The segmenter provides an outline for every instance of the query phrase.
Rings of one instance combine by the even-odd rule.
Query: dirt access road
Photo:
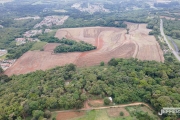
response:
[[[152,110],[153,110],[148,104],[141,102],[134,102],[136,103],[125,104],[113,106],[109,106],[101,107],[96,107],[84,108],[77,110],[67,110],[59,111],[55,111],[55,113],[65,112],[69,112],[80,111],[95,110],[98,110],[112,108],[126,107],[130,106],[134,106],[143,105],[147,107]]]
[[[134,106],[143,105],[147,107],[151,110],[154,111],[148,104],[141,102],[134,102],[136,103],[125,104],[113,106],[98,107],[83,106],[86,107],[78,110],[71,110],[57,111],[52,112],[56,114],[57,114],[56,119],[59,120],[64,120],[66,117],[66,120],[67,120],[67,117],[64,116],[68,115],[68,118],[72,118],[70,116],[76,117],[80,115],[80,116],[86,113],[85,112],[85,111],[94,110],[110,109],[116,108],[119,109],[117,108],[122,108],[130,106]]]
[[[169,42],[168,41],[164,33],[163,25],[163,21],[164,20],[160,19],[160,30],[161,34],[168,45],[169,49],[173,51],[172,52],[174,55],[178,60],[179,61],[180,61],[180,57],[176,51],[174,50],[173,49]]]

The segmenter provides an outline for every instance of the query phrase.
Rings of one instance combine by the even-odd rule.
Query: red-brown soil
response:
[[[5,71],[5,74],[9,75],[18,74],[23,74],[38,70],[44,70],[52,68],[56,66],[62,66],[66,64],[73,63],[80,67],[97,65],[103,61],[106,63],[112,58],[129,58],[133,57],[142,60],[153,60],[161,62],[165,61],[164,60],[163,53],[159,45],[153,36],[149,36],[148,34],[150,30],[146,29],[146,24],[138,24],[128,23],[129,33],[130,34],[126,34],[126,29],[113,28],[107,27],[97,27],[75,28],[71,28],[59,29],[54,37],[62,38],[64,37],[78,41],[82,40],[93,45],[97,46],[96,50],[85,52],[77,52],[67,53],[53,54],[53,50],[58,44],[48,44],[44,47],[44,51],[30,51],[26,53],[17,60],[14,65]]]
[[[124,108],[111,108],[107,109],[108,116],[113,117],[119,117],[120,116],[120,112],[123,112],[124,113],[123,117],[129,116],[130,115],[128,111]]]
[[[102,100],[89,100],[88,102],[89,106],[94,107],[100,107],[104,105],[104,101]]]
[[[84,111],[79,111],[81,112],[62,112],[58,113],[58,114],[56,118],[56,120],[68,120],[74,118],[83,116],[85,113]]]
[[[53,52],[54,48],[58,46],[59,45],[61,44],[58,43],[49,43],[44,46],[44,51],[49,52]]]

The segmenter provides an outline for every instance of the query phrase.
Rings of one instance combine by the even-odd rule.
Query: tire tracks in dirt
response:
[[[132,30],[128,32],[133,32],[137,30],[139,27],[139,23],[136,28],[133,30]],[[132,26],[131,25],[131,27],[132,27]]]
[[[137,57],[139,50],[139,46],[137,42],[135,41],[132,42],[136,45],[136,48],[133,55],[134,58],[138,58]]]
[[[101,37],[100,39],[101,35],[101,31],[96,39],[95,37],[95,45],[97,48],[95,50],[89,51],[84,52],[79,55],[73,63],[76,64],[77,64],[79,59],[86,55],[97,51],[103,47],[103,41]],[[101,44],[100,45],[100,43],[101,43]]]
[[[164,61],[161,54],[160,53],[160,48],[156,42],[156,45],[158,52],[160,60],[160,62],[163,62]]]

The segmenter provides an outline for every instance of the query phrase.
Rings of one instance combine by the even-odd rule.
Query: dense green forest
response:
[[[6,57],[9,59],[18,59],[20,57],[26,52],[30,50],[35,42],[28,42],[28,43],[18,46],[12,47],[14,48],[9,48],[8,51],[8,55]]]
[[[37,37],[42,41],[44,41],[50,43],[60,43],[62,44],[58,46],[54,49],[54,53],[70,52],[80,51],[78,52],[88,51],[96,49],[96,46],[94,46],[90,44],[86,43],[83,41],[77,42],[77,41],[64,38],[63,38],[59,40],[58,38],[50,36],[52,37],[49,37],[46,33],[45,35],[41,35]]]
[[[111,96],[116,104],[128,103],[140,101],[145,102],[149,104],[154,107],[156,111],[160,111],[161,108],[165,106],[168,107],[180,107],[180,73],[180,63],[172,62],[160,63],[153,61],[140,61],[136,59],[113,59],[108,62],[108,65],[102,66],[98,66],[87,68],[76,68],[74,64],[67,65],[63,67],[57,67],[50,70],[44,71],[40,70],[35,72],[23,75],[13,76],[9,78],[5,77],[1,78],[0,87],[0,119],[6,120],[8,119],[25,118],[29,116],[33,115],[34,119],[38,119],[35,113],[41,113],[40,116],[45,118],[44,113],[45,111],[53,109],[65,109],[80,108],[83,106],[83,102],[87,99],[92,99],[103,98]],[[68,85],[67,82],[71,82]],[[176,118],[175,114],[173,117]]]
[[[31,20],[26,20],[16,21],[12,19],[3,19],[1,20],[0,21],[0,25],[2,25],[5,27],[2,29],[0,29],[0,49],[3,49],[12,48],[16,46],[15,39],[19,37],[22,37],[24,32],[28,31],[28,30],[32,29],[35,24],[41,20],[35,20],[29,19]]]
[[[42,34],[44,35],[39,35],[38,38],[39,39],[42,41],[49,43],[60,43],[60,40],[57,38],[53,36],[49,36],[48,34]]]
[[[90,44],[86,43],[83,41],[78,42],[73,40],[65,39],[67,38],[61,38],[63,39],[59,40],[61,44],[62,45],[57,46],[54,50],[54,53],[70,52],[77,52],[75,51],[79,52],[77,51],[81,52],[88,51],[96,49],[96,46],[94,46]]]
[[[41,21],[43,19],[35,20],[31,19],[18,21],[14,20],[14,18],[30,16],[38,15],[42,18],[46,16],[53,15],[68,15],[69,19],[61,26],[52,26],[53,29],[65,28],[82,27],[95,26],[116,27],[125,28],[128,26],[123,22],[125,21],[137,23],[146,23],[150,20],[147,19],[148,15],[148,13],[147,15],[148,10],[124,11],[119,12],[115,11],[111,13],[99,13],[99,12],[92,14],[94,15],[85,12],[81,12],[77,10],[67,7],[65,9],[63,5],[53,6],[54,5],[47,6],[49,5],[29,5],[31,6],[25,5],[16,5],[16,3],[12,3],[15,4],[11,7],[10,3],[8,3],[3,6],[0,6],[0,11],[3,11],[1,15],[0,25],[4,26],[4,28],[0,30],[0,41],[1,39],[0,45],[0,49],[10,48],[15,47],[15,38],[22,37],[23,33],[34,28],[32,27],[37,23]],[[51,10],[50,9],[52,6],[58,9],[59,8],[67,10],[67,12],[63,13],[58,13]],[[47,12],[43,12],[46,7]],[[141,6],[145,6],[143,2]],[[133,3],[132,3],[131,7],[135,4]],[[122,3],[126,5],[126,2]],[[48,28],[44,26],[44,28],[42,29]]]
[[[160,25],[160,21],[158,17],[156,17],[152,19],[148,22],[147,28],[149,29],[153,29],[152,30],[150,33],[149,31],[149,35],[159,35],[160,33],[160,27],[159,29]]]
[[[88,13],[84,13],[74,10],[69,10],[69,12],[65,14],[70,16],[70,17],[62,26],[58,26],[62,28],[71,27],[82,27],[97,26],[114,27],[126,28],[127,26],[124,22],[124,21],[136,23],[147,23],[149,20],[146,18],[148,17],[147,12],[148,12],[147,10],[141,11],[143,10],[131,11],[122,12],[108,13],[94,13],[93,15]]]
[[[160,7],[168,9],[167,8],[175,7],[179,7],[179,2],[177,1],[172,1],[168,3],[155,3],[154,6],[156,7]]]
[[[146,13],[141,11],[137,11],[132,14],[132,12],[122,13],[105,14],[101,13],[96,13],[93,15],[92,15],[88,13],[82,13],[78,11],[72,11],[70,9],[68,13],[59,14],[57,13],[51,13],[52,16],[52,14],[59,15],[68,15],[70,16],[68,20],[61,26],[54,26],[51,28],[65,28],[80,27],[97,26],[116,27],[126,28],[128,26],[123,22],[126,21],[138,23],[147,23],[148,21]],[[27,31],[33,28],[33,26],[37,23],[41,21],[42,20],[31,20],[33,19],[27,20],[16,21],[12,18],[2,18],[4,19],[0,20],[0,25],[2,25],[5,27],[2,29],[0,29],[0,37],[1,41],[0,46],[1,49],[15,47],[15,38],[20,37],[22,37],[22,34]],[[46,13],[41,14],[43,15]],[[46,16],[49,14],[44,15]]]
[[[163,24],[165,29],[165,34],[169,36],[170,36],[175,39],[180,39],[180,27],[179,27],[180,25],[180,21],[178,20],[171,20],[163,19],[163,23],[165,24]]]

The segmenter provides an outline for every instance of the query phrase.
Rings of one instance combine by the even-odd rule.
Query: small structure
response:
[[[108,97],[108,98],[112,103],[113,101],[112,97]]]
[[[0,61],[0,65],[1,67],[4,71],[10,67],[15,63],[16,59],[11,59],[13,60],[4,60]]]
[[[3,28],[2,24],[1,26],[0,24],[0,28]]]
[[[7,50],[3,49],[1,50],[0,48],[0,57],[6,54],[7,54]]]
[[[35,38],[27,38],[27,41],[32,41],[30,42],[38,41],[36,42],[41,41],[39,39]]]
[[[53,15],[55,16],[47,16],[39,23],[34,26],[34,28],[41,28],[43,26],[52,27],[52,25],[63,25],[65,21],[70,17],[68,16],[57,16]]]
[[[29,15],[28,17],[16,18],[13,20],[23,20],[32,19],[37,20],[41,18],[38,16],[30,17]]]
[[[31,37],[36,36],[34,35],[42,34],[42,30],[29,30],[31,31],[26,31],[23,35],[23,36],[28,38]]]
[[[16,38],[15,41],[16,41],[16,45],[26,44],[24,43],[26,43],[26,39],[24,38]]]
[[[48,33],[53,31],[50,29],[45,29],[44,33]]]

